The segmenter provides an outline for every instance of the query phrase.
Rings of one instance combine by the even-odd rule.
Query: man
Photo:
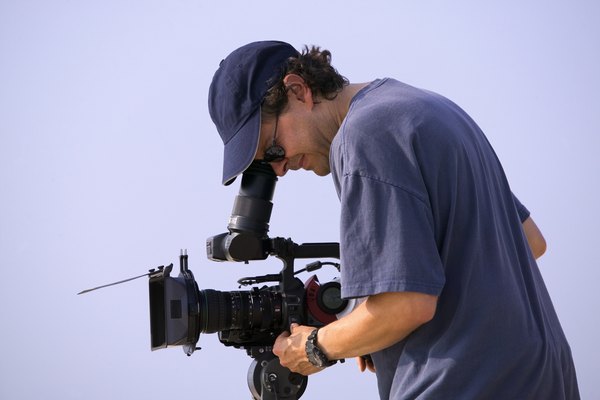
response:
[[[545,241],[525,207],[513,196],[501,165],[480,129],[462,109],[442,96],[388,78],[352,85],[330,65],[330,53],[314,47],[301,53],[285,42],[252,42],[238,49],[223,60],[212,81],[209,96],[209,111],[225,144],[223,183],[228,184],[257,158],[270,163],[277,175],[284,176],[288,170],[307,169],[321,176],[331,173],[341,202],[341,230],[340,235],[342,296],[367,299],[348,315],[320,329],[296,325],[278,337],[273,350],[283,366],[308,376],[344,358],[358,357],[360,368],[376,370],[381,399],[579,399],[571,352],[534,259],[545,252]]]

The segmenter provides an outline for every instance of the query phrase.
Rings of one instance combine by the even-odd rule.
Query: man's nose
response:
[[[276,175],[281,177],[285,175],[287,173],[287,169],[286,166],[287,160],[286,159],[279,161],[270,163]]]

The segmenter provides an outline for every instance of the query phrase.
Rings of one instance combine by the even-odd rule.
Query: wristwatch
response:
[[[310,363],[316,367],[321,368],[325,368],[335,364],[338,360],[329,360],[322,350],[317,346],[317,338],[318,328],[315,328],[308,337],[306,343],[305,348],[308,359]]]

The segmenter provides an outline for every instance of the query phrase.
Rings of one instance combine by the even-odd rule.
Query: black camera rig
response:
[[[235,201],[227,232],[207,239],[207,257],[214,261],[247,262],[251,260],[262,260],[274,255],[284,263],[280,273],[239,279],[238,283],[243,286],[274,282],[272,286],[254,287],[250,290],[222,292],[210,289],[200,290],[188,265],[187,253],[180,254],[180,271],[177,277],[171,277],[173,264],[150,271],[149,276],[151,343],[152,350],[181,345],[188,356],[197,349],[200,333],[217,333],[222,344],[244,349],[254,359],[248,372],[248,384],[253,397],[258,400],[298,399],[307,387],[307,377],[294,373],[282,366],[272,352],[275,339],[293,323],[318,327],[334,321],[337,315],[348,307],[348,302],[341,298],[340,284],[335,280],[322,285],[314,275],[305,284],[295,276],[302,271],[311,272],[327,264],[339,267],[337,263],[316,261],[297,271],[293,270],[295,259],[339,258],[339,243],[314,243],[296,244],[290,239],[267,237],[274,190],[277,179],[270,165],[255,161],[243,174],[239,193]]]

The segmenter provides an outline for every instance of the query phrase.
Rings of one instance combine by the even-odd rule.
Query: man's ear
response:
[[[312,92],[302,77],[296,74],[289,74],[284,77],[283,82],[289,95],[293,96],[297,100],[303,103],[307,103],[312,107],[313,103],[313,99]]]

